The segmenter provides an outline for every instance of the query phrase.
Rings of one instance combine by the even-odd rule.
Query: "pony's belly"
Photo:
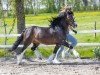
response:
[[[59,42],[59,40],[55,39],[36,39],[38,40],[34,40],[34,42],[43,44],[47,45],[51,45],[55,44]]]
[[[49,45],[53,45],[57,43],[53,42],[55,43],[51,42],[42,42],[41,44]]]
[[[48,39],[47,40],[43,40],[39,41],[43,44],[50,45],[56,44],[58,42],[56,40],[52,40]]]

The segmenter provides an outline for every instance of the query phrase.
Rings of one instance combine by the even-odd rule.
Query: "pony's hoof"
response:
[[[21,55],[23,54],[19,54],[18,56],[17,54],[17,64],[20,65],[22,61],[23,56]]]
[[[21,62],[17,62],[17,65],[22,65],[22,63]]]
[[[39,57],[39,60],[42,60],[42,57]]]
[[[51,64],[53,62],[51,60],[47,60],[46,62],[47,64]]]
[[[53,64],[61,64],[61,62],[56,59],[54,59],[53,62]]]

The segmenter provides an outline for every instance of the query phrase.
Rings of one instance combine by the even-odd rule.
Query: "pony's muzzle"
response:
[[[74,22],[73,27],[76,28],[78,26],[76,22]]]

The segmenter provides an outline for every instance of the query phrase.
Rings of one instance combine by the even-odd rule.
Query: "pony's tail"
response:
[[[17,39],[13,45],[11,51],[17,50],[16,49],[18,46],[23,40],[23,34],[24,32],[21,33],[21,34]]]

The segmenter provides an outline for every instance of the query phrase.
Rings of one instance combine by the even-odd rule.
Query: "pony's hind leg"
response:
[[[20,65],[24,54],[26,50],[25,50],[30,44],[30,42],[24,42],[24,44],[21,50],[19,52],[17,49],[17,64]]]
[[[31,47],[32,52],[33,50],[35,54],[38,59],[42,60],[42,55],[39,51],[37,47],[40,45],[38,44],[33,44],[32,49]]]
[[[24,54],[25,52],[25,48],[26,50],[25,46],[20,50],[23,50],[23,52],[19,54],[18,52],[17,55],[17,64],[20,65]]]

